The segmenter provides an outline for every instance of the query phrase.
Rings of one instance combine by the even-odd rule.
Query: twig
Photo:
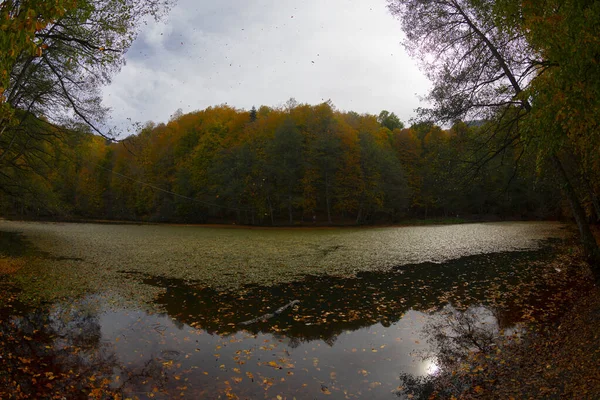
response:
[[[273,313],[269,313],[253,319],[239,323],[239,325],[248,325],[262,321],[264,321],[274,317],[281,314],[282,313],[287,309],[296,305],[300,303],[300,301],[298,300],[294,300],[289,303],[279,308]]]

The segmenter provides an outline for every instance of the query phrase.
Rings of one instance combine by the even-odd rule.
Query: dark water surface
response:
[[[487,301],[512,283],[529,279],[532,267],[552,257],[552,240],[545,240],[528,250],[469,255],[439,263],[427,262],[400,265],[383,271],[361,271],[351,276],[305,275],[303,279],[266,285],[252,284],[224,290],[205,285],[205,281],[162,276],[142,269],[114,268],[111,273],[126,287],[133,282],[154,292],[150,307],[125,306],[118,300],[123,294],[100,286],[86,294],[47,301],[34,307],[17,302],[0,310],[3,373],[12,374],[22,390],[34,394],[49,385],[64,391],[67,398],[86,398],[90,392],[108,398],[107,389],[132,398],[351,398],[396,399],[401,373],[423,375],[436,372],[436,365],[417,356],[428,347],[422,333],[423,327],[449,310],[471,310],[483,316],[496,331],[516,326],[519,306],[508,298],[502,310],[496,309]],[[3,234],[13,253],[35,252],[24,238],[16,234]],[[54,262],[83,265],[85,259],[73,260],[73,254],[42,253]],[[294,300],[299,302],[278,315],[256,321]],[[41,277],[42,271],[35,271],[34,277]]]

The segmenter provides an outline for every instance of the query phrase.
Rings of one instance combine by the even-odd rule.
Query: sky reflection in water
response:
[[[435,372],[435,365],[418,359],[415,352],[427,350],[427,344],[420,332],[425,324],[448,310],[449,305],[480,310],[491,324],[503,329],[514,325],[513,314],[485,308],[488,292],[513,281],[527,278],[522,265],[550,255],[546,249],[541,250],[471,256],[441,264],[429,263],[405,266],[392,271],[359,273],[356,278],[308,277],[302,281],[269,287],[250,286],[241,291],[220,292],[188,282],[125,272],[127,276],[142,280],[145,284],[163,288],[162,294],[155,299],[156,305],[163,312],[154,314],[111,307],[111,294],[96,295],[68,304],[55,304],[47,310],[12,318],[4,330],[13,329],[23,337],[30,335],[39,349],[34,351],[16,347],[11,350],[25,358],[39,350],[41,358],[52,358],[55,371],[77,368],[84,379],[96,381],[107,378],[112,389],[119,389],[126,395],[144,398],[202,397],[278,398],[394,398],[400,372],[422,375]],[[298,305],[273,318],[246,326],[242,322],[273,311],[295,299],[301,301]]]

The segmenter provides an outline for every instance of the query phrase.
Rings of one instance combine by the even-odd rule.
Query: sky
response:
[[[131,129],[131,122],[167,122],[178,108],[186,113],[221,104],[248,110],[253,106],[281,107],[291,97],[300,103],[317,104],[331,99],[338,110],[377,114],[384,109],[395,113],[406,123],[414,114],[414,109],[422,105],[418,97],[426,94],[429,84],[414,60],[409,57],[401,44],[403,38],[399,23],[387,10],[385,0],[178,0],[176,5],[161,22],[152,21],[143,26],[138,37],[125,56],[126,64],[103,91],[104,104],[112,109],[112,123],[122,130]]]

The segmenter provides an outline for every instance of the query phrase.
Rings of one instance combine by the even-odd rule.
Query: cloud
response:
[[[177,108],[187,112],[225,103],[241,108],[264,105],[277,106],[294,96],[299,102],[315,104],[330,99],[339,109],[373,113],[386,109],[397,113],[404,121],[408,120],[419,103],[417,96],[425,94],[430,84],[405,52],[400,43],[402,36],[399,23],[387,12],[385,1],[373,2],[342,0],[307,0],[302,2],[283,0],[236,1],[232,0],[210,1],[180,0],[167,19],[159,23],[152,22],[145,26],[126,56],[127,64],[104,91],[106,105],[112,108],[113,122],[123,128],[128,120],[164,122]]]

